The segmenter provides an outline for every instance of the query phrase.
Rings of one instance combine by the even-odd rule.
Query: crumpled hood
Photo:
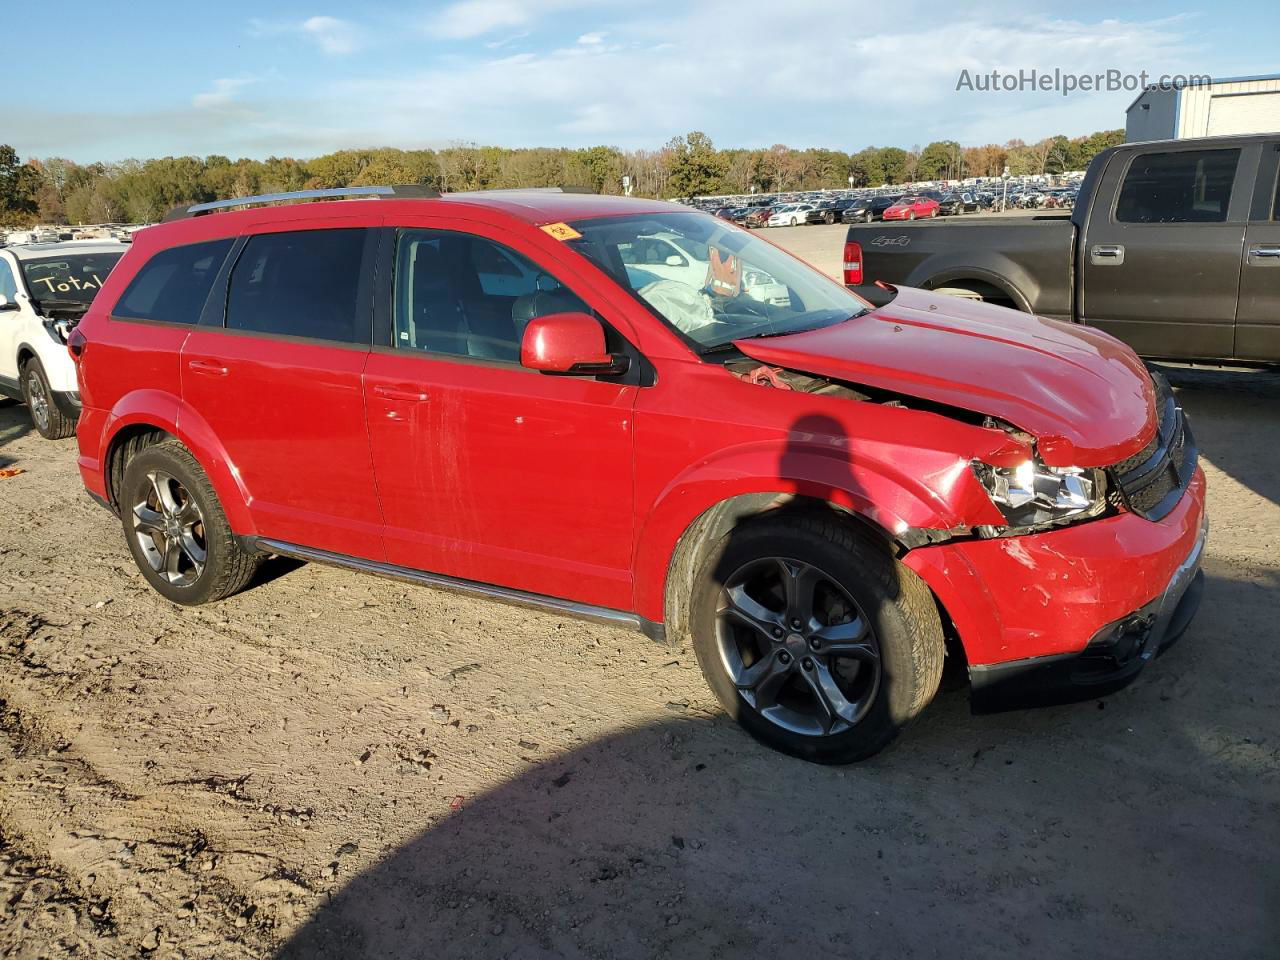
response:
[[[1019,313],[974,301],[901,287],[892,303],[839,324],[807,332],[734,343],[744,354],[760,362],[946,404],[997,418],[1035,435],[1042,460],[1053,466],[1107,466],[1138,453],[1155,435],[1157,424],[1153,383],[1141,360],[1126,345],[1095,329]]]

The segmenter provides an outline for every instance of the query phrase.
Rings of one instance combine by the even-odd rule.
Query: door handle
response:
[[[1259,244],[1248,247],[1247,262],[1252,265],[1271,266],[1280,266],[1280,246]]]
[[[1090,249],[1090,260],[1093,265],[1116,265],[1123,264],[1124,260],[1125,249],[1123,245],[1115,244],[1095,244]]]
[[[429,394],[419,389],[404,387],[395,387],[384,385],[376,385],[373,389],[374,394],[385,399],[414,402],[424,402],[429,400]]]
[[[225,376],[229,373],[228,368],[214,361],[206,360],[190,360],[187,367],[193,372],[211,376]]]

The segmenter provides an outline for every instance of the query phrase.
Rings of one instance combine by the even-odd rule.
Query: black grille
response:
[[[1152,374],[1160,419],[1156,437],[1139,453],[1114,465],[1111,470],[1130,510],[1156,522],[1167,515],[1177,503],[1194,475],[1197,463],[1197,448],[1183,412],[1165,378],[1159,374]]]

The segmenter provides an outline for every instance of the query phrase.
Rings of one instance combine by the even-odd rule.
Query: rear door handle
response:
[[[1090,249],[1090,260],[1093,265],[1118,265],[1123,264],[1124,260],[1125,249],[1123,245],[1115,244],[1095,244]]]
[[[429,400],[429,394],[417,388],[405,387],[396,387],[385,385],[376,385],[373,389],[374,394],[385,399],[414,402],[424,402]]]
[[[229,372],[227,367],[220,364],[215,361],[207,360],[191,360],[188,364],[189,369],[193,372],[211,376],[226,376]]]
[[[1247,261],[1250,265],[1271,266],[1280,267],[1280,245],[1260,244],[1250,245],[1248,250]]]

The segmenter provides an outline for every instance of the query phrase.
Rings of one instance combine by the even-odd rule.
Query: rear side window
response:
[[[358,301],[366,229],[327,229],[258,235],[249,239],[231,274],[227,308],[227,328],[349,343],[369,343],[370,315]]]
[[[1238,149],[1185,151],[1138,155],[1131,163],[1121,188],[1115,216],[1118,222],[1141,223],[1225,222],[1240,153]]]
[[[126,289],[113,311],[114,316],[176,323],[193,324],[198,321],[214,280],[233,243],[231,238],[171,248],[157,253],[142,267]]]

